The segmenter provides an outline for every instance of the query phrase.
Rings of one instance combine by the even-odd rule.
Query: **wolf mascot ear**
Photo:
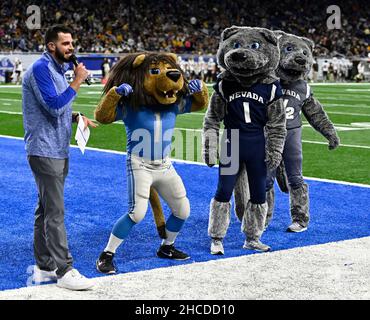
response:
[[[260,32],[266,40],[276,46],[278,45],[278,38],[276,34],[272,31],[266,29],[262,29],[258,32]]]
[[[313,51],[313,50],[315,46],[314,42],[311,40],[305,37],[301,37],[301,38],[308,46],[311,51]]]
[[[234,34],[235,34],[241,30],[242,28],[243,27],[233,26],[229,28],[227,28],[222,32],[221,37],[221,41],[223,41],[227,39]]]

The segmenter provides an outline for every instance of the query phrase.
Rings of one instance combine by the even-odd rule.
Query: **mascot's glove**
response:
[[[282,160],[282,155],[280,152],[276,151],[271,151],[273,152],[266,152],[266,162],[268,169],[272,171],[276,169],[278,167]]]
[[[212,167],[217,163],[218,155],[217,148],[207,148],[207,150],[204,150],[203,155],[204,160],[208,167]]]
[[[129,94],[133,92],[133,90],[131,86],[132,85],[126,84],[128,83],[124,83],[122,84],[118,87],[116,89],[117,94],[119,94],[119,95],[127,97]]]
[[[195,94],[193,93],[201,92],[202,90],[202,81],[197,79],[193,80],[191,80],[188,85],[189,90],[190,94]]]
[[[202,156],[204,161],[207,165],[209,167],[213,167],[216,163],[217,165],[218,155],[218,133],[217,131],[213,129],[208,129],[210,130],[205,130],[202,135]]]
[[[332,135],[328,138],[329,142],[328,148],[329,150],[333,150],[337,148],[338,147],[340,143],[340,139],[338,135],[334,134],[335,135]]]

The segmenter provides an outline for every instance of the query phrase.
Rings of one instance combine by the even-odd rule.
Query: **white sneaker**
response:
[[[71,290],[86,290],[91,288],[95,285],[94,284],[92,280],[85,277],[79,273],[77,269],[73,269],[69,271],[68,271],[63,277],[57,280],[57,286],[63,288]]]
[[[287,228],[287,232],[293,232],[297,233],[302,232],[307,230],[307,227],[305,227],[301,225],[298,222],[294,222]]]
[[[35,264],[33,271],[33,276],[32,280],[34,284],[39,284],[49,282],[56,282],[57,280],[56,269],[52,271],[46,271],[42,270],[36,265]]]
[[[212,239],[211,246],[211,254],[214,255],[224,255],[224,249],[223,245],[222,240],[218,239]]]
[[[251,241],[245,240],[243,247],[243,248],[260,252],[266,252],[271,251],[271,247],[262,243],[260,240],[249,240]]]

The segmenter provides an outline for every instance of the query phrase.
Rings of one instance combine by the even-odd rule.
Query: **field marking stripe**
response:
[[[347,182],[343,181],[335,180],[325,179],[321,178],[309,177],[304,176],[304,179],[315,181],[323,182],[327,182],[335,184],[342,184],[359,187],[370,188],[370,185],[358,183]]]
[[[303,177],[306,179],[317,181],[331,183],[346,185],[355,186],[359,187],[370,188],[370,185],[350,182],[338,180],[325,179],[312,177]],[[127,155],[127,152],[119,151],[104,149],[90,147],[86,147],[87,151],[88,150],[107,153],[121,155]],[[171,161],[177,163],[192,164],[202,166],[206,166],[206,164],[193,161],[184,160],[178,159],[171,159]],[[0,138],[4,138],[18,140],[24,140],[23,138],[4,135],[0,135]],[[78,149],[79,147],[75,145],[71,145],[70,147]]]
[[[16,112],[8,111],[0,110],[0,113],[7,114],[24,115],[23,114],[22,112]]]
[[[366,114],[352,113],[341,112],[331,111],[326,111],[326,113],[331,114],[347,115],[352,116],[361,116],[370,117],[370,114]]]
[[[339,147],[346,147],[355,148],[370,149],[370,146],[351,145],[347,144],[340,144]],[[315,141],[309,140],[302,140],[303,143],[320,144],[325,145],[329,144],[326,142]]]

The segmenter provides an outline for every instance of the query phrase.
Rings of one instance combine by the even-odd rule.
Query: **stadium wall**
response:
[[[312,69],[308,78],[314,81],[324,81],[325,79],[323,71],[324,63],[333,64],[337,70],[341,70],[345,75],[343,81],[348,81],[353,79],[356,74],[358,74],[358,66],[362,64],[364,71],[364,80],[370,81],[370,59],[362,58],[349,59],[347,58],[321,58],[317,58],[318,69],[316,74]],[[11,53],[7,52],[3,53],[0,52],[0,82],[5,82],[5,71],[9,72],[13,71],[15,58],[19,58],[22,62],[23,70],[26,71],[30,65],[40,57],[41,53],[34,53],[30,54],[26,53]],[[92,75],[92,78],[98,81],[101,77],[102,73],[101,68],[104,58],[108,58],[110,64],[112,67],[122,54],[104,54],[89,53],[85,54],[78,54],[79,61],[83,62]],[[179,56],[184,60],[192,59],[197,63],[201,56],[204,63],[208,62],[209,58],[216,60],[216,56],[208,55],[203,56],[186,54]],[[72,64],[71,69],[67,74],[67,78],[73,77]],[[333,80],[341,81],[337,79]]]

